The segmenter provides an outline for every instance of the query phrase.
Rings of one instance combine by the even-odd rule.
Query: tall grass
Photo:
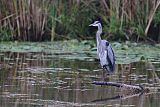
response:
[[[110,22],[106,23],[109,25],[109,29],[110,33],[119,33],[116,35],[121,35],[127,39],[129,39],[129,40],[136,37],[137,41],[140,38],[146,39],[145,35],[147,35],[147,31],[145,34],[145,30],[149,21],[151,21],[150,16],[150,15],[155,16],[153,15],[152,14],[153,10],[157,9],[158,11],[157,7],[159,6],[159,4],[156,8],[156,4],[160,1],[154,0],[110,0],[108,4],[110,17]],[[158,20],[160,18],[159,16]],[[149,25],[148,28],[150,27]],[[159,21],[158,23],[160,23]]]
[[[88,24],[95,20],[99,18],[103,21],[104,27],[104,31],[110,35],[106,37],[117,39],[126,39],[130,40],[135,39],[138,41],[140,39],[146,39],[149,32],[148,32],[152,27],[152,25],[159,25],[160,21],[160,18],[158,14],[160,0],[98,0],[40,0],[0,0],[0,32],[1,40],[11,40],[34,41],[42,41],[47,40],[52,41],[58,39],[70,39],[74,38],[79,39],[83,39],[92,38],[90,30],[88,28]]]
[[[1,26],[0,28],[1,30],[5,29],[9,29],[11,33],[12,32],[10,36],[14,39],[16,39],[26,41],[34,40],[37,41],[41,40],[45,32],[45,28],[47,19],[47,13],[48,9],[47,9],[49,2],[48,0],[47,1],[31,0],[12,0],[4,1],[6,0],[1,0],[1,5],[3,5],[1,10],[0,13],[1,20],[0,25]]]

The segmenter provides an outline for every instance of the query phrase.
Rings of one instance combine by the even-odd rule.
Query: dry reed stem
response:
[[[137,1],[131,0],[99,0],[101,1],[93,0],[71,0],[67,1],[61,0],[41,0],[43,1],[35,0],[11,0],[5,1],[7,0],[2,0],[3,7],[1,7],[0,14],[0,25],[1,25],[0,29],[4,28],[8,29],[12,29],[13,33],[12,35],[13,35],[19,40],[29,41],[34,39],[36,41],[41,41],[41,39],[49,33],[49,35],[53,41],[55,37],[55,33],[58,34],[55,30],[60,28],[56,27],[60,24],[66,29],[68,29],[61,33],[64,34],[68,33],[76,32],[75,34],[79,33],[80,32],[87,32],[82,29],[83,30],[78,32],[73,28],[78,27],[82,27],[82,26],[76,26],[71,28],[68,28],[68,26],[72,26],[75,22],[78,25],[82,24],[82,23],[77,21],[76,18],[77,17],[81,18],[86,17],[86,19],[92,21],[90,20],[96,19],[97,16],[103,18],[101,19],[107,23],[109,27],[112,26],[111,30],[109,30],[109,32],[114,33],[115,29],[117,29],[122,32],[125,33],[124,31],[132,29],[137,28],[135,32],[133,29],[133,33],[136,33],[139,35],[144,34],[140,32],[144,32],[146,36],[147,35],[149,27],[150,27],[155,13],[155,12],[152,11],[156,11],[159,5],[160,0],[135,0]],[[59,17],[63,17],[59,19],[56,19],[53,17],[54,22],[52,21],[53,23],[58,22],[54,26],[48,27],[48,22],[52,16],[52,15],[48,13],[50,8],[48,7],[52,6],[56,8],[56,10],[55,10],[57,14],[56,18]],[[93,15],[87,16],[89,15],[85,13],[86,10],[94,13],[94,15]],[[143,29],[138,30],[137,26],[139,26]],[[111,23],[112,18],[116,18]],[[151,17],[148,19],[149,13]],[[145,28],[146,24],[147,26],[145,30]],[[88,23],[89,22],[85,22],[83,23]],[[47,32],[46,34],[46,30],[47,28]],[[83,38],[85,37],[80,36]],[[72,23],[72,25],[69,24]],[[127,27],[127,29],[124,28]],[[83,11],[82,13],[80,12]],[[82,34],[77,34],[80,35]]]
[[[149,34],[148,33],[148,31],[154,16],[156,11],[158,8],[160,4],[160,0],[158,1],[157,2],[157,3],[154,9],[153,8],[153,12],[152,10],[151,13],[149,14],[151,14],[146,28],[145,31],[145,35]]]

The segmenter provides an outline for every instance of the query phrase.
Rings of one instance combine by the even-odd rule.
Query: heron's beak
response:
[[[88,25],[91,26],[93,26],[93,24]]]
[[[90,24],[89,26],[94,26],[94,24]]]

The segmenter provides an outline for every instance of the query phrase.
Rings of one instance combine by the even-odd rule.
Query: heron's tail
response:
[[[111,65],[103,65],[103,70],[109,73],[113,73],[114,71],[114,67]]]

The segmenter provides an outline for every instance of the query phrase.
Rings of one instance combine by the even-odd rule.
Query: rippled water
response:
[[[33,53],[15,53],[7,52],[5,53],[0,53],[0,103],[1,107],[50,107],[82,106],[89,107],[96,106],[102,107],[106,106],[123,107],[159,107],[160,103],[160,79],[159,81],[160,73],[160,63],[152,61],[153,62],[136,62],[129,64],[117,64],[115,73],[112,75],[105,75],[100,67],[98,60],[86,53],[84,53],[86,57],[83,57],[83,60],[77,59],[71,59],[74,57],[81,57],[83,55],[80,53],[72,53],[72,55],[73,57],[67,58],[71,55],[71,53],[60,54]],[[117,87],[105,86],[97,86],[91,83],[94,81],[106,81],[119,82],[127,84],[136,85],[141,85],[144,87],[149,87],[149,92],[137,94],[133,93],[129,93],[122,91]]]

